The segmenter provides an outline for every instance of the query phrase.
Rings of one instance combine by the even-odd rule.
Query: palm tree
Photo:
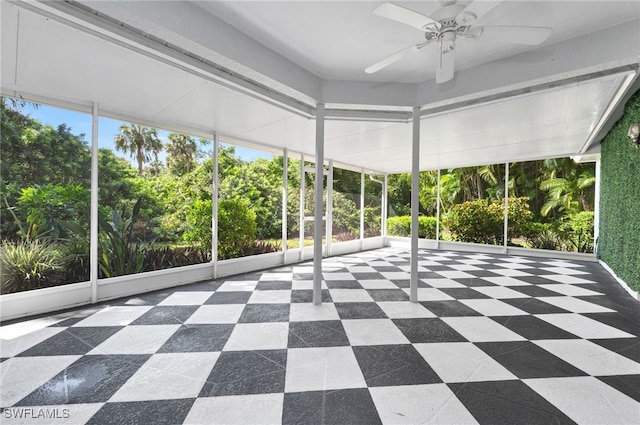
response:
[[[188,136],[182,134],[170,133],[168,137],[170,142],[166,145],[166,150],[168,154],[167,163],[170,168],[180,174],[191,171],[191,166],[197,153],[197,146],[195,140]]]
[[[587,199],[588,195],[586,189],[594,185],[595,179],[593,172],[586,164],[578,164],[569,158],[545,160],[545,166],[549,172],[546,177],[540,184],[540,189],[547,192],[546,202],[541,209],[541,216],[547,216],[552,210],[565,211],[568,215],[582,211],[587,211],[591,209]]]
[[[126,153],[130,153],[131,158],[135,158],[138,164],[138,172],[141,176],[143,172],[143,163],[158,159],[158,154],[163,148],[162,143],[159,139],[156,128],[150,128],[135,124],[128,125],[124,124],[119,127],[120,134],[114,137],[115,149]]]

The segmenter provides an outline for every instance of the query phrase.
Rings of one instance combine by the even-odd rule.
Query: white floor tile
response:
[[[293,281],[292,285],[292,289],[295,290],[312,290],[313,288],[313,280],[301,280],[297,281]],[[325,281],[321,281],[321,289],[326,289],[328,288]]]
[[[202,305],[206,301],[213,295],[213,291],[188,291],[180,292],[176,291],[163,300],[157,305],[164,306],[171,306],[194,305]]]
[[[563,378],[527,379],[523,382],[541,395],[577,423],[598,425],[605,424],[640,424],[640,403],[593,377],[566,377]]]
[[[91,350],[88,354],[154,354],[181,325],[156,325],[154,326],[127,326]]]
[[[347,336],[352,346],[365,345],[409,344],[409,340],[404,335],[389,319],[359,319],[355,320],[343,320],[342,322]]]
[[[249,304],[253,303],[264,304],[272,304],[276,303],[281,304],[286,304],[291,302],[291,290],[263,290],[261,291],[254,291],[250,297],[248,301]]]
[[[538,299],[571,312],[576,313],[595,313],[614,312],[616,311],[587,301],[567,296],[560,296],[556,297],[538,297]]]
[[[579,269],[566,267],[545,267],[540,269],[543,270],[547,271],[551,274],[566,275],[580,275],[589,274],[588,272]]]
[[[124,326],[128,325],[148,311],[153,307],[151,306],[109,306],[73,325],[74,326],[84,326],[88,327],[97,326]]]
[[[551,274],[547,275],[541,275],[540,277],[561,283],[570,284],[596,283],[593,281],[589,280],[570,275],[560,274]]]
[[[538,287],[556,292],[564,295],[571,296],[599,296],[604,294],[583,287],[566,284],[541,284],[543,285],[538,285]]]
[[[355,277],[350,273],[339,272],[329,273],[323,272],[323,276],[325,281],[346,280],[355,280]]]
[[[590,341],[580,339],[578,340],[571,339],[569,340],[538,340],[533,342],[558,357],[591,375],[596,376],[636,374],[640,374],[640,364],[607,349]]]
[[[0,379],[2,383],[0,386],[0,407],[11,406],[38,388],[81,357],[77,355],[71,356],[20,357],[11,358],[0,363]]]
[[[369,266],[350,266],[347,268],[350,273],[373,273],[378,272],[373,267]]]
[[[445,278],[451,279],[466,278],[473,278],[477,277],[473,275],[463,271],[455,270],[445,270],[443,271],[435,271],[437,274]]]
[[[315,305],[311,303],[292,303],[290,307],[290,321],[311,321],[334,320],[338,320],[340,319],[334,304],[330,303],[323,303],[319,305]]]
[[[246,291],[254,291],[257,285],[258,281],[225,281],[215,292],[225,292]]]
[[[417,295],[418,301],[432,301],[453,300],[454,298],[436,288],[417,288]],[[408,295],[410,295],[410,288],[403,288],[403,291]]]
[[[480,278],[496,285],[505,286],[530,286],[533,284],[508,276],[499,276],[495,277],[486,277]]]
[[[480,349],[473,344],[461,342],[457,343],[438,343],[414,344],[415,348],[425,359],[438,375],[446,383],[503,380],[512,380],[518,378]]]
[[[409,272],[403,271],[401,272],[380,272],[386,279],[393,280],[409,280],[411,276]]]
[[[440,279],[422,279],[423,282],[435,288],[462,288],[466,287],[466,286],[451,279],[444,278]]]
[[[255,323],[237,324],[234,328],[228,340],[222,351],[241,351],[258,350],[281,349],[286,349],[288,340],[289,326],[288,322],[281,322],[277,323]]]
[[[506,303],[496,299],[468,299],[466,300],[460,300],[460,302],[486,316],[505,316],[528,315],[528,313]]]
[[[266,273],[262,273],[260,277],[260,281],[291,281],[293,278],[293,272],[264,272]]]
[[[359,280],[360,285],[366,289],[396,289],[398,288],[395,284],[390,281],[386,279],[373,279],[371,280]]]
[[[494,266],[501,267],[509,269],[532,269],[532,267],[522,262],[510,261],[505,261],[507,262],[499,263],[494,263]]]
[[[222,324],[237,323],[245,307],[245,304],[213,304],[211,305],[205,305],[198,308],[185,322],[187,324]]]
[[[465,407],[445,384],[432,384],[430,385],[393,386],[383,387],[373,387],[369,389],[373,400],[381,419],[384,424],[410,425],[421,424],[453,424],[462,425],[478,423]]]
[[[378,305],[390,319],[411,318],[432,318],[437,316],[423,306],[421,304],[404,301],[390,301],[388,302],[377,302]]]
[[[511,277],[531,276],[531,274],[521,270],[513,268],[497,268],[495,269],[488,269],[487,271],[504,276]]]
[[[281,423],[284,394],[280,393],[264,394],[197,398],[184,422],[185,425],[199,425],[203,424],[220,425],[276,425]]]
[[[0,357],[6,358],[14,356],[55,335],[67,329],[63,327],[45,327],[19,336],[0,338]]]
[[[518,291],[502,286],[487,286],[485,287],[473,287],[473,289],[490,297],[496,299],[505,299],[526,298],[530,298],[530,296]]]
[[[567,313],[561,313],[559,314],[540,314],[535,316],[562,329],[572,333],[582,338],[589,339],[622,338],[631,338],[635,336],[628,333],[579,314]]]
[[[441,319],[467,339],[472,342],[489,342],[512,341],[521,341],[526,340],[521,336],[492,320],[486,317],[445,317]]]
[[[6,409],[2,414],[0,422],[4,425],[42,425],[46,423],[48,425],[56,425],[85,424],[105,403],[88,403],[86,404],[49,405],[41,406],[18,406]]]
[[[322,347],[320,348],[297,348],[288,350],[285,384],[285,392],[295,392],[355,388],[363,388],[367,386],[351,347]]]
[[[542,264],[544,264],[548,265],[552,267],[576,268],[584,268],[584,266],[580,264],[577,264],[563,260],[555,259],[553,260],[547,261],[543,261]]]
[[[171,399],[176,397],[183,398],[197,397],[208,377],[220,354],[219,352],[209,352],[207,353],[182,353],[156,354],[141,366],[138,370],[112,397],[109,401],[116,402]]]
[[[373,299],[366,290],[362,289],[329,289],[331,296],[334,303],[348,302],[373,302]]]

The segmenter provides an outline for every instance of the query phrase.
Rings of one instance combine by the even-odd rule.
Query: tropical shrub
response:
[[[3,241],[0,250],[0,257],[1,293],[5,294],[52,286],[59,282],[60,271],[64,270],[65,264],[63,257],[56,244],[42,240],[23,240],[19,242]]]
[[[240,200],[224,200],[219,202],[218,207],[218,255],[220,259],[236,258],[244,255],[244,251],[245,247],[253,245],[256,239],[256,214],[245,203]]]
[[[199,264],[211,261],[211,251],[203,248],[183,247],[163,247],[161,248],[150,248],[145,251],[144,266],[144,271],[150,271],[159,270],[195,264]]]
[[[387,233],[392,236],[411,236],[411,216],[397,216],[387,218]],[[435,239],[436,237],[436,227],[437,221],[436,217],[419,216],[418,219],[418,234],[420,238]]]
[[[594,246],[594,213],[589,211],[582,212],[565,217],[559,227],[559,233],[566,245],[568,250],[586,253],[587,252],[593,252]]]
[[[378,206],[364,206],[365,226],[365,237],[378,236],[381,234],[381,208]]]
[[[563,246],[563,242],[559,235],[557,230],[549,223],[530,223],[529,230],[526,239],[527,242],[530,247],[536,249],[557,250],[561,250]]]
[[[196,244],[205,249],[210,251],[212,246],[212,203],[211,199],[205,200],[195,199],[190,205],[186,215],[186,227],[182,235],[184,241],[192,244]],[[222,205],[225,201],[219,202],[219,212]]]

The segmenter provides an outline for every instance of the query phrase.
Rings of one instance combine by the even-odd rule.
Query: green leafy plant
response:
[[[211,251],[203,248],[185,247],[163,247],[161,248],[150,248],[145,251],[144,268],[145,271],[152,271],[203,263],[211,261]]]
[[[57,244],[42,240],[23,240],[19,242],[4,241],[1,246],[0,253],[1,294],[30,290],[55,285],[59,280],[60,272],[64,270],[65,262]]]
[[[594,212],[585,211],[566,217],[558,229],[563,240],[568,246],[569,250],[580,252],[593,252],[594,244]]]
[[[390,236],[411,236],[411,216],[397,216],[387,218],[387,231]],[[420,238],[436,239],[436,225],[437,221],[436,217],[419,216],[418,219],[418,234]]]
[[[557,250],[561,250],[563,246],[562,241],[556,229],[553,228],[552,224],[546,223],[530,223],[529,230],[526,236],[526,240],[530,247],[536,249]]]
[[[218,206],[218,223],[219,229],[218,236],[218,254],[220,259],[236,258],[244,255],[244,251],[247,246],[253,246],[256,239],[256,215],[245,203],[240,200],[222,200]]]

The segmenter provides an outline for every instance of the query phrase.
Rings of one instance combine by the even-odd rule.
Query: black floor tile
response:
[[[203,304],[245,304],[249,299],[252,293],[251,291],[223,291],[221,292],[216,292]]]
[[[289,328],[288,348],[325,347],[340,346],[349,346],[349,341],[341,321],[337,320],[335,321],[321,321],[299,322],[290,322]]]
[[[357,280],[326,280],[325,282],[328,289],[364,289]]]
[[[614,339],[592,339],[590,341],[595,343],[612,351],[637,362],[640,363],[640,338],[618,338]]]
[[[20,406],[32,406],[66,404],[89,403],[105,402],[149,359],[150,355],[88,355],[82,357],[16,404]]]
[[[366,319],[387,318],[387,317],[383,310],[374,302],[350,302],[346,303],[334,303],[339,316],[342,319]]]
[[[250,351],[222,352],[201,391],[199,397],[205,397],[232,395],[276,393],[284,392],[287,350],[263,350],[261,351]]]
[[[491,277],[499,277],[503,276],[503,275],[486,270],[471,270],[466,272],[478,278]],[[486,265],[481,265],[477,267],[491,266],[490,264]]]
[[[284,397],[283,416],[283,425],[340,425],[344,424],[355,425],[371,425],[382,424],[368,389],[362,389],[350,389],[330,391],[320,391],[296,393],[286,393]]]
[[[549,279],[543,277],[538,275],[535,275],[531,276],[519,276],[518,279],[524,282],[534,284],[536,285],[541,284],[559,284],[559,282]],[[547,275],[551,275],[551,273],[544,273]]]
[[[455,281],[469,288],[476,287],[499,286],[480,277],[475,277],[477,278],[456,278]],[[469,273],[468,271],[465,272]]]
[[[384,301],[408,301],[409,297],[403,290],[399,289],[369,289],[367,291],[372,298],[377,302]]]
[[[617,313],[586,313],[583,315],[592,319],[628,333],[636,336],[640,336],[640,323],[629,319]],[[582,297],[582,299],[589,302],[593,302],[593,297]]]
[[[381,274],[377,272],[352,272],[351,274],[358,280],[382,280],[386,278]]]
[[[586,376],[584,372],[536,345],[528,341],[519,341],[515,342],[498,342],[476,343],[476,345],[520,379],[537,378],[564,377],[577,376]]]
[[[43,356],[66,355],[84,355],[113,335],[123,328],[121,327],[73,327],[65,330],[38,344],[19,354],[19,356]]]
[[[251,272],[247,273],[242,273],[226,277],[224,277],[221,281],[221,282],[230,281],[258,281],[262,275],[262,272]],[[267,270],[266,272],[271,272],[271,270]]]
[[[442,301],[430,301],[418,302],[437,316],[441,317],[476,316],[480,316],[481,314],[462,303],[456,300],[446,300]]]
[[[391,279],[393,280],[389,280],[399,288],[410,288],[410,280],[408,279]],[[427,287],[426,283],[423,287]],[[419,281],[419,285],[417,286],[421,286]]]
[[[632,398],[638,402],[640,402],[640,373],[635,375],[627,375],[605,376],[595,377],[598,379],[614,388]]]
[[[576,425],[572,420],[521,381],[496,381],[494,382],[481,382],[454,384],[447,384],[458,398],[481,425],[503,425],[525,424],[530,425],[569,424]]]
[[[546,314],[567,313],[571,313],[566,310],[535,298],[515,298],[513,299],[502,299],[502,301],[513,306],[530,314]]]
[[[392,321],[411,343],[425,343],[448,342],[467,342],[467,340],[450,326],[439,318],[419,318],[414,319],[393,319]]]
[[[442,383],[441,379],[412,345],[403,344],[401,345],[361,346],[354,346],[353,350],[368,387],[377,386],[393,386]]]
[[[520,335],[529,340],[562,339],[575,339],[579,337],[553,325],[537,317],[528,315],[522,315],[520,316],[499,316],[491,317],[491,319],[497,322]]]
[[[276,322],[286,322],[289,320],[290,308],[290,304],[247,304],[243,311],[238,323],[253,323]]]
[[[183,324],[200,306],[156,306],[131,323],[131,325],[154,325],[177,324]]]
[[[291,303],[311,303],[313,300],[313,290],[293,290],[291,296]],[[332,303],[332,299],[329,291],[325,289],[321,289],[321,299],[323,303],[327,302],[328,303]]]
[[[292,281],[259,281],[256,286],[256,290],[292,290]]]
[[[182,424],[195,400],[196,399],[190,399],[176,399],[152,401],[121,402],[117,403],[106,403],[87,423],[87,425],[167,425]]]
[[[313,280],[313,273],[293,273],[293,279],[294,281],[298,281],[302,280],[307,281]]]
[[[492,298],[478,291],[468,288],[438,288],[443,292],[448,295],[458,300],[465,299],[487,299]]]
[[[194,325],[184,325],[173,334],[157,352],[162,353],[199,352],[210,352],[221,351],[228,339],[234,327],[232,324],[196,324]]]

